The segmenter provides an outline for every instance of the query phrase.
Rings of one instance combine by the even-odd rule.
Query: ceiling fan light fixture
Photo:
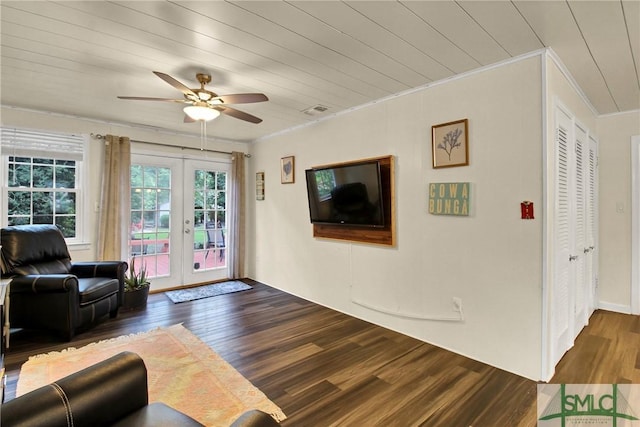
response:
[[[183,108],[183,112],[187,115],[192,119],[198,121],[210,121],[216,118],[220,115],[219,111],[209,107],[201,105],[191,105]]]
[[[214,92],[205,89],[205,85],[211,81],[211,76],[207,74],[199,73],[195,76],[201,85],[201,89],[191,89],[179,81],[167,74],[157,71],[153,71],[156,75],[179,91],[183,93],[183,99],[158,98],[146,97],[129,97],[117,96],[121,99],[171,102],[176,102],[187,104],[183,109],[185,116],[183,120],[185,123],[200,122],[202,126],[208,121],[214,120],[222,113],[231,117],[251,123],[258,124],[263,120],[241,110],[221,105],[225,104],[237,104],[252,103],[268,101],[268,97],[261,93],[245,93],[225,95],[219,96]]]

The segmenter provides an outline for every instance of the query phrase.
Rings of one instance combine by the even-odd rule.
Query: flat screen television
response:
[[[367,227],[385,227],[380,166],[377,161],[368,161],[366,162],[340,165],[309,169],[305,171],[311,224],[336,224]]]

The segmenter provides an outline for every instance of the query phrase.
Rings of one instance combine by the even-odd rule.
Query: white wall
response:
[[[265,201],[252,201],[249,217],[255,219],[249,228],[251,276],[261,282],[532,379],[540,378],[541,340],[542,224],[539,215],[535,220],[520,220],[520,201],[533,201],[540,216],[542,203],[542,112],[541,56],[534,56],[343,114],[302,129],[261,141],[252,147],[251,172],[265,171]],[[393,248],[312,238],[303,170],[316,165],[394,154],[396,165],[397,246]],[[469,118],[470,166],[435,170],[431,168],[431,125],[464,118]],[[433,216],[427,213],[427,187],[430,182],[472,182],[470,217]],[[461,297],[465,315],[464,322],[444,322],[413,319],[409,316],[453,315],[452,297]],[[295,155],[295,184],[280,184],[279,167],[281,157]],[[387,314],[355,304],[354,300],[398,314]]]
[[[630,313],[631,306],[631,214],[640,215],[640,213],[631,211],[631,136],[640,135],[640,111],[621,114],[605,116],[598,119],[598,134],[600,138],[599,172],[600,176],[600,265],[599,292],[600,306],[607,309]]]

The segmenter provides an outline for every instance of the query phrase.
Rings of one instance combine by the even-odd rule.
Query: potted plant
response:
[[[125,289],[122,308],[128,310],[146,306],[150,286],[150,282],[147,276],[146,267],[142,261],[140,268],[136,270],[136,257],[134,256],[131,261],[131,267],[127,276],[124,281],[125,285]]]

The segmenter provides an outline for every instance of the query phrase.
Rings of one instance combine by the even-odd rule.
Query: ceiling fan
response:
[[[227,104],[236,104],[262,102],[268,100],[267,96],[261,93],[249,93],[225,95],[219,95],[204,88],[211,80],[210,74],[199,73],[195,75],[201,86],[200,88],[192,89],[165,73],[154,71],[153,73],[183,93],[184,99],[118,96],[119,99],[132,100],[157,101],[174,102],[188,104],[184,109],[185,115],[184,122],[207,121],[214,119],[221,113],[242,120],[256,124],[262,122],[262,119],[245,112],[227,106]]]

